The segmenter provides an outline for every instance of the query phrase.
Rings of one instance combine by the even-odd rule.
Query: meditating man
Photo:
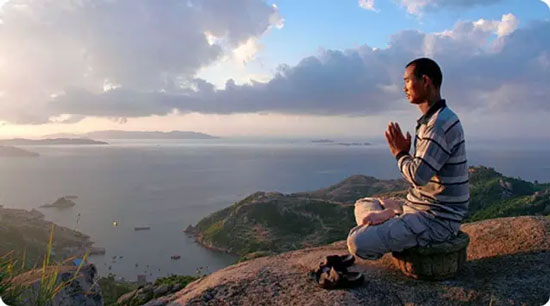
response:
[[[409,63],[406,67],[404,75],[404,92],[411,104],[418,106],[422,114],[417,123],[413,155],[409,153],[411,145],[411,136],[408,132],[405,137],[397,123],[390,122],[385,133],[390,151],[396,158],[398,167],[403,177],[411,184],[405,201],[388,199],[370,198],[359,199],[355,204],[355,215],[357,226],[351,229],[347,241],[349,251],[354,255],[364,259],[377,259],[387,252],[398,252],[418,245],[425,246],[435,242],[440,242],[456,236],[459,230],[461,222],[467,213],[469,201],[468,171],[463,130],[458,117],[446,104],[440,95],[442,76],[440,68],[432,59],[420,58]]]

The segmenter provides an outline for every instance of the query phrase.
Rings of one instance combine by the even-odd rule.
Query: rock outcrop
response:
[[[193,282],[176,294],[149,302],[147,305],[329,305],[460,305],[466,304],[481,305],[544,305],[550,297],[550,217],[524,216],[487,220],[463,225],[461,229],[470,236],[471,241],[468,250],[468,261],[462,271],[453,279],[435,282],[414,280],[406,277],[392,264],[391,253],[376,261],[358,260],[352,270],[365,272],[366,280],[359,288],[328,291],[317,287],[310,273],[326,255],[347,253],[345,240],[325,246],[294,251],[270,257],[264,257],[231,266]]]
[[[100,288],[96,281],[97,271],[94,265],[89,264],[84,266],[77,272],[77,266],[66,266],[48,267],[46,275],[49,275],[57,269],[58,275],[56,286],[64,281],[69,283],[61,289],[53,299],[52,305],[61,306],[70,306],[74,305],[85,306],[103,306],[104,304]],[[14,282],[22,285],[27,288],[21,295],[23,298],[21,305],[33,305],[40,288],[42,273],[41,269],[36,269],[20,275],[15,278]]]
[[[72,207],[76,205],[77,204],[73,201],[74,197],[70,196],[66,196],[58,198],[55,202],[54,202],[50,204],[46,204],[39,206],[42,208],[51,208],[49,207],[58,208],[68,208]]]

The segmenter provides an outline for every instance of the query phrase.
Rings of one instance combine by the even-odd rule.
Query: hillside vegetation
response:
[[[344,239],[350,228],[354,226],[353,204],[357,199],[368,196],[395,197],[405,197],[408,184],[403,180],[381,180],[371,177],[356,175],[334,185],[314,191],[289,194],[257,192],[234,204],[203,219],[195,226],[191,226],[186,230],[195,235],[197,241],[208,247],[241,255],[242,259],[246,259],[308,247],[322,245]],[[491,218],[530,215],[550,215],[550,184],[533,183],[517,178],[506,177],[491,168],[479,166],[469,168],[471,199],[469,214],[464,222],[478,221]]]

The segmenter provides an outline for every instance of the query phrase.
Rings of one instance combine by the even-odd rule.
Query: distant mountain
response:
[[[216,139],[220,137],[211,136],[207,134],[189,131],[173,131],[169,132],[151,131],[129,131],[109,130],[104,131],[98,131],[81,134],[57,134],[45,136],[46,137],[75,137],[99,139]]]
[[[89,145],[104,144],[108,144],[105,142],[97,141],[89,139],[77,138],[62,138],[44,139],[36,140],[30,139],[16,138],[14,139],[4,140],[0,140],[0,145]]]
[[[291,195],[297,196],[313,198],[352,204],[358,199],[362,197],[370,196],[374,194],[388,193],[403,190],[410,186],[408,183],[402,179],[388,180],[380,180],[373,177],[361,175],[354,175],[334,185],[314,191],[295,193]]]
[[[329,139],[319,139],[317,140],[313,140],[310,142],[315,143],[334,143],[334,141]]]
[[[40,155],[37,153],[33,152],[22,149],[16,147],[6,146],[0,146],[0,157],[37,157]]]

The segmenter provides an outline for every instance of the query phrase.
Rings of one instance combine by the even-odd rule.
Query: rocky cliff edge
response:
[[[435,282],[414,280],[406,277],[393,265],[390,253],[376,261],[358,260],[352,270],[364,272],[366,279],[363,286],[354,289],[336,290],[329,291],[318,288],[309,274],[326,255],[347,253],[345,241],[340,241],[326,246],[304,249],[256,259],[231,266],[200,279],[173,295],[152,301],[146,305],[421,305],[544,305],[550,298],[550,217],[523,216],[518,217],[494,219],[464,224],[461,229],[469,235],[471,240],[468,250],[468,261],[464,269],[453,279]]]

